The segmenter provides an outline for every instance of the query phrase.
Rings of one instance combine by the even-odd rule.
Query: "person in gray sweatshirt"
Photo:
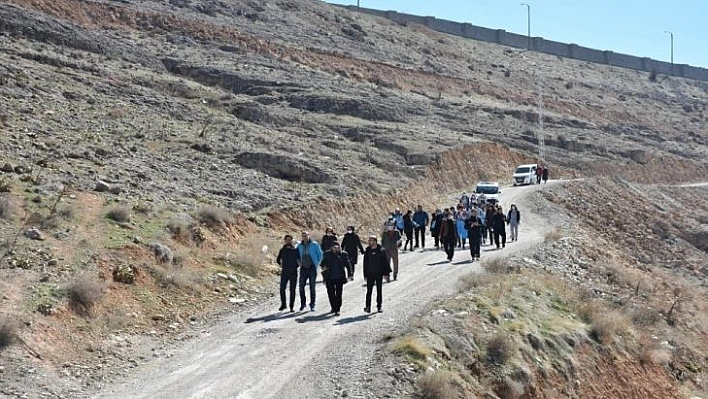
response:
[[[510,227],[510,241],[518,241],[518,228],[520,223],[521,217],[520,211],[518,210],[516,205],[512,204],[507,216],[507,223]]]

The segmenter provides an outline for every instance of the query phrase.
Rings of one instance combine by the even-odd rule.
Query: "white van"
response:
[[[531,184],[536,184],[536,173],[538,166],[537,164],[527,164],[525,165],[521,165],[517,167],[513,174],[513,186]]]
[[[475,193],[478,200],[483,199],[485,203],[495,205],[498,201],[499,196],[501,193],[499,183],[495,182],[483,181],[479,181],[475,189]]]

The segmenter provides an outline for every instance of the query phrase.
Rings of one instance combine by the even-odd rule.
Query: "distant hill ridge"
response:
[[[462,23],[425,16],[425,17],[393,11],[385,11],[360,7],[359,12],[388,19],[402,25],[413,23],[426,26],[432,30],[476,40],[499,44],[517,48],[528,48],[532,50],[553,55],[607,65],[686,78],[695,80],[708,81],[708,69],[682,64],[673,64],[644,57],[640,57],[609,51],[597,50],[577,45],[547,40],[541,37],[532,37],[530,43],[527,36],[511,33],[501,29],[491,29],[473,25],[469,23]],[[357,11],[357,6],[335,5],[353,11]]]

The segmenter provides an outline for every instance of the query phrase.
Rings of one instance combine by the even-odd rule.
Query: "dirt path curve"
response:
[[[479,262],[469,263],[469,250],[458,250],[452,263],[446,263],[444,252],[430,250],[401,254],[399,280],[384,285],[384,314],[367,314],[363,312],[365,292],[360,264],[355,279],[344,287],[342,315],[338,317],[328,314],[329,306],[324,285],[317,283],[317,312],[278,313],[279,299],[275,298],[257,309],[234,316],[199,339],[185,345],[172,357],[148,363],[138,368],[135,379],[121,386],[108,387],[101,393],[101,397],[162,398],[299,398],[367,397],[367,375],[373,356],[384,334],[402,330],[410,318],[432,300],[455,291],[457,278],[480,268]],[[543,186],[504,188],[500,199],[504,207],[516,202],[521,211],[520,240],[501,250],[493,250],[488,246],[482,246],[482,260],[515,255],[542,241],[550,226],[546,220],[530,212],[524,212],[529,194],[540,190]],[[433,245],[427,236],[428,248]]]

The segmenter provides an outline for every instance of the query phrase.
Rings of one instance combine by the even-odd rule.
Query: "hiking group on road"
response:
[[[413,251],[419,248],[425,249],[426,229],[429,225],[435,249],[444,249],[448,262],[452,262],[456,248],[465,249],[468,242],[472,262],[480,259],[482,245],[494,246],[498,249],[505,248],[507,241],[506,226],[510,227],[510,243],[518,240],[518,228],[521,221],[521,213],[514,203],[506,215],[499,203],[489,204],[485,199],[463,193],[457,205],[443,210],[437,209],[431,216],[419,205],[415,212],[408,210],[404,215],[398,207],[387,219],[380,236],[370,234],[365,248],[353,225],[349,226],[340,243],[333,227],[328,227],[320,243],[312,239],[307,231],[302,232],[300,242],[294,244],[292,235],[287,235],[275,261],[281,266],[280,294],[281,304],[279,311],[295,311],[296,289],[295,285],[298,281],[301,313],[308,305],[311,312],[316,310],[316,285],[317,275],[321,270],[330,305],[330,312],[339,317],[342,305],[342,294],[344,285],[353,280],[359,255],[363,255],[363,275],[366,283],[365,312],[370,314],[373,291],[375,286],[377,311],[381,314],[383,301],[382,291],[383,281],[390,282],[392,272],[394,282],[399,278],[399,252]],[[309,304],[306,297],[305,285],[309,285]],[[285,296],[289,286],[289,299]]]

